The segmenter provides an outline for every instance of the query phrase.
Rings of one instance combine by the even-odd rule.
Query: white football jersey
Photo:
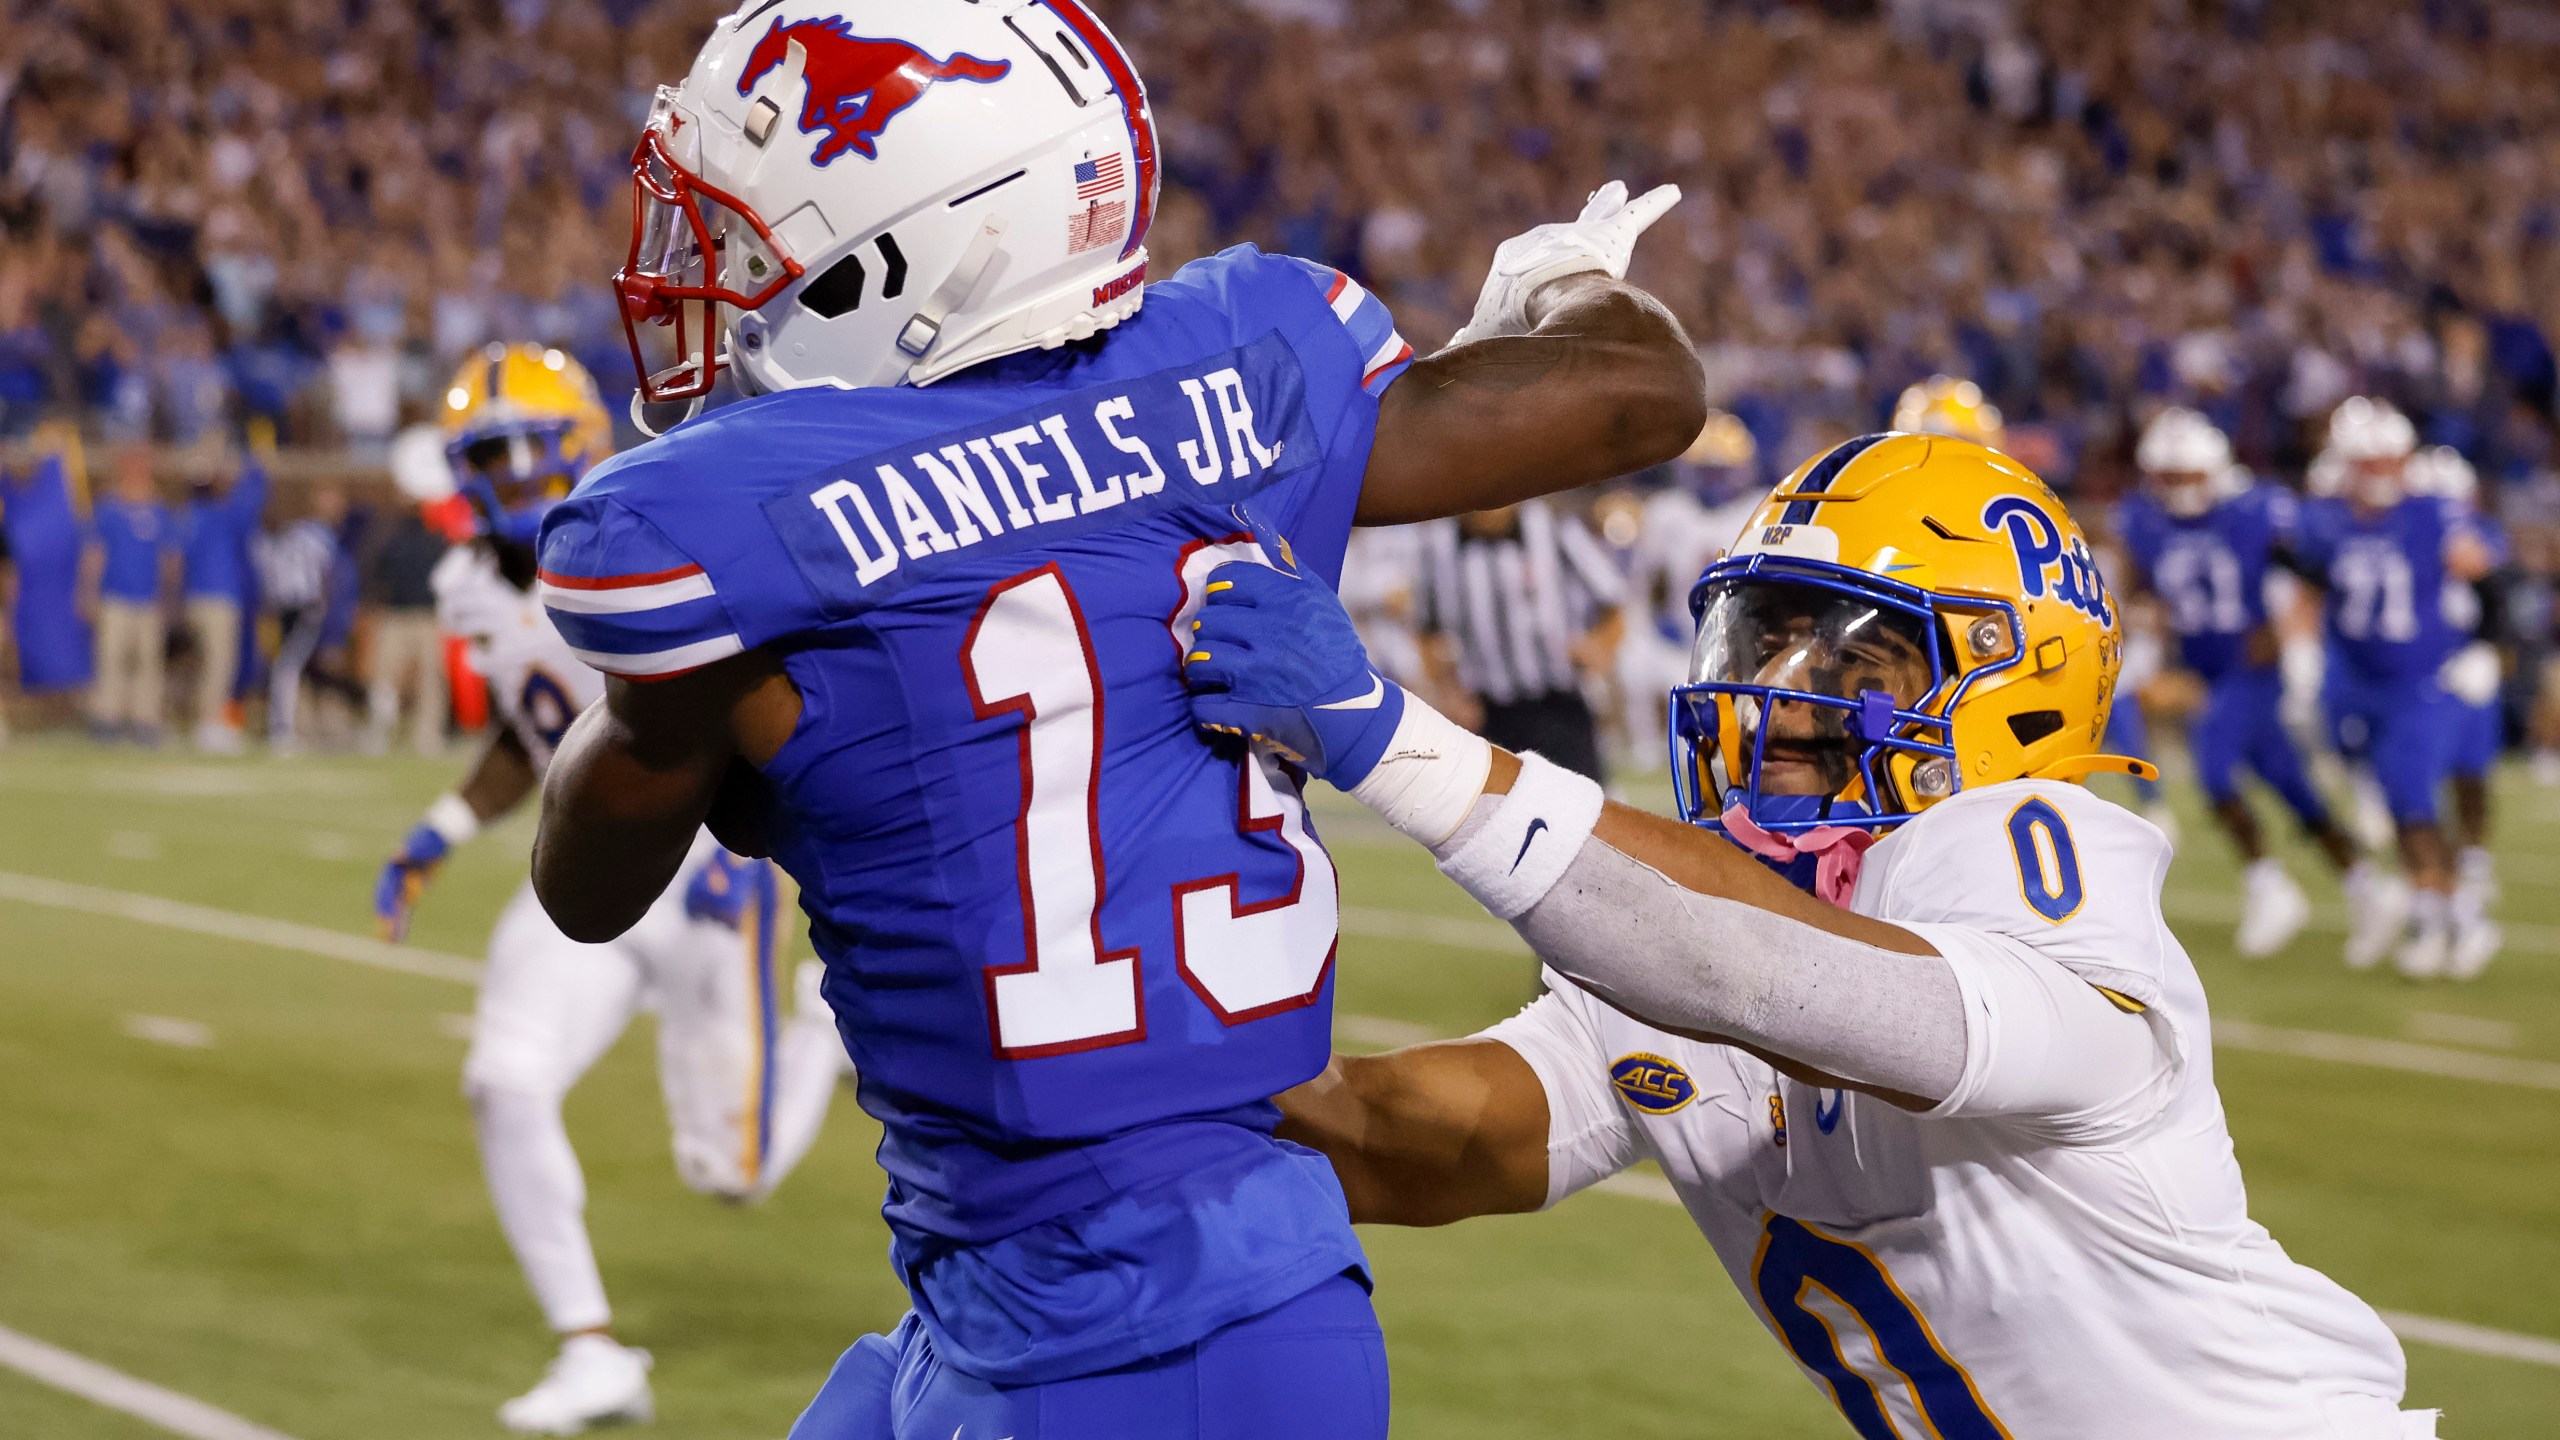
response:
[[[1914,929],[1951,961],[1967,1004],[1968,1056],[1956,1092],[1928,1114],[1787,1079],[1742,1050],[1685,1040],[1641,1024],[1551,975],[1553,991],[1489,1033],[1522,1053],[1549,1092],[1553,1201],[1647,1158],[1656,1161],[1763,1321],[1865,1440],[2399,1440],[2404,1370],[2399,1344],[2370,1307],[2324,1275],[2297,1263],[2251,1218],[2214,1080],[2205,992],[2159,908],[2170,847],[2151,824],[2073,784],[2018,781],[1961,793],[1882,839],[1867,856],[1852,908]],[[2041,1055],[2050,1017],[2000,1003],[1988,976],[2056,963],[2143,1013],[2166,1057],[2145,1086],[2083,1114],[2028,1117],[1982,1114],[2004,1056]]]
[[[605,692],[602,675],[576,658],[532,593],[519,590],[501,575],[495,557],[480,545],[465,544],[450,549],[432,570],[431,581],[440,629],[465,639],[472,668],[485,679],[496,714],[521,739],[538,775],[546,769],[558,742],[574,719]]]

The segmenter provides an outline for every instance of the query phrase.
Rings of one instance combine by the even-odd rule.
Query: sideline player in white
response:
[[[581,945],[560,933],[526,884],[507,905],[492,935],[464,1075],[489,1186],[504,1231],[561,1348],[540,1384],[500,1408],[500,1421],[517,1432],[567,1434],[605,1420],[649,1420],[648,1352],[619,1344],[583,1218],[584,1182],[562,1120],[563,1097],[645,1006],[660,1013],[659,1062],[679,1176],[690,1188],[734,1203],[767,1195],[815,1142],[843,1066],[843,1051],[809,966],[786,1020],[776,970],[778,890],[772,866],[724,852],[704,832],[683,870],[641,923],[609,945]],[[448,853],[532,794],[562,732],[603,690],[602,676],[575,657],[533,595],[533,540],[542,512],[608,451],[610,429],[589,376],[559,350],[496,345],[464,366],[446,395],[445,428],[457,479],[480,515],[480,538],[449,551],[432,574],[440,628],[465,638],[501,721],[464,783],[435,802],[382,875],[375,904],[387,938],[402,939],[424,886]]]
[[[1692,682],[1677,693],[1683,823],[1624,808],[1541,758],[1498,752],[1392,688],[1362,707],[1372,676],[1322,587],[1279,571],[1232,564],[1216,572],[1188,673],[1203,726],[1266,737],[1433,849],[1442,866],[1547,960],[1552,992],[1470,1040],[1348,1059],[1285,1099],[1287,1135],[1333,1157],[1357,1219],[1419,1225],[1542,1207],[1643,1159],[1654,1159],[1768,1327],[1865,1440],[2390,1440],[2434,1434],[2431,1415],[2402,1415],[2403,1356],[2372,1308],[2284,1252],[2250,1216],[2215,1086],[2205,993],[2158,907],[2170,852],[2156,828],[2074,782],[2130,763],[2095,754],[2119,661],[2115,608],[2059,498],[2015,462],[1967,441],[1897,434],[1850,441],[1809,462],[1768,498],[1735,553],[1704,576]]]

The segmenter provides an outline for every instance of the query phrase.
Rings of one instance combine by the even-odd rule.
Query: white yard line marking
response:
[[[2492,1357],[2512,1360],[2560,1369],[2560,1341],[2425,1316],[2383,1310],[2381,1317],[2400,1339]]]
[[[198,1400],[139,1379],[92,1360],[4,1327],[0,1327],[0,1364],[47,1385],[133,1417],[188,1440],[292,1440],[288,1436]]]
[[[475,985],[483,968],[480,962],[455,955],[391,945],[378,940],[271,918],[237,913],[154,896],[0,871],[0,899],[127,920],[193,933],[300,952],[380,969]]]
[[[170,1017],[136,1014],[123,1016],[121,1028],[123,1033],[130,1037],[182,1048],[210,1048],[215,1041],[211,1028],[198,1022]]]
[[[1345,905],[1340,912],[1341,927],[1345,931],[1375,939],[1408,940],[1493,953],[1529,955],[1528,946],[1509,925],[1488,918],[1474,919],[1430,915]]]
[[[2464,1080],[2560,1092],[2560,1063],[2488,1055],[2411,1042],[2280,1028],[2226,1017],[2212,1022],[2216,1047],[2365,1066]]]
[[[2412,1039],[2470,1046],[2481,1049],[2515,1049],[2521,1039],[2521,1030],[2517,1023],[2446,1012],[2414,1011],[2407,1018],[2407,1028]]]

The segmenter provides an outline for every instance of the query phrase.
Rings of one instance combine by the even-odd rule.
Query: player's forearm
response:
[[[1278,1097],[1284,1115],[1279,1137],[1324,1153],[1333,1164],[1355,1222],[1433,1227],[1484,1214],[1531,1212],[1544,1202],[1548,1187],[1547,1118],[1543,1093],[1523,1062],[1499,1042],[1472,1040],[1414,1047],[1374,1057],[1337,1056],[1323,1075]]]
[[[1482,759],[1465,759],[1470,741],[1410,699],[1396,743],[1354,792],[1392,824],[1430,846],[1442,869],[1499,917],[1512,921],[1539,956],[1573,981],[1647,1023],[1703,1038],[1737,1043],[1811,1073],[1921,1108],[1952,1092],[1967,1053],[1964,1013],[1953,972],[1917,934],[1816,901],[1710,832],[1604,801],[1589,782],[1485,746]],[[1443,782],[1466,772],[1483,775],[1471,789]]]
[[[544,782],[541,822],[534,847],[532,879],[541,904],[566,935],[588,944],[612,940],[635,924],[676,875],[712,803],[718,775],[680,757],[651,757],[605,705],[598,705],[581,716],[563,738]]]
[[[1837,935],[1736,900],[1689,891],[1593,835],[1544,898],[1512,922],[1549,966],[1619,1009],[1660,1028],[1741,1045],[1780,1063],[1920,1109],[1954,1092],[1966,1061],[1966,1029],[1962,997],[1949,965],[1935,954],[1898,952]]]
[[[534,789],[538,778],[521,738],[510,728],[500,727],[481,753],[473,768],[455,792],[470,809],[476,820],[483,824],[496,820],[513,811]]]
[[[1418,363],[1387,392],[1356,520],[1365,525],[1403,523],[1492,508],[1630,473],[1674,458],[1696,438],[1706,416],[1703,370],[1679,323],[1659,301],[1635,288],[1597,274],[1570,277],[1544,288],[1533,311],[1539,322],[1528,335],[1487,339],[1451,348]]]

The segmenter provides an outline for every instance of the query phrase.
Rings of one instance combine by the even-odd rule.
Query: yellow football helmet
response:
[[[447,452],[459,489],[473,500],[484,533],[530,545],[546,510],[569,492],[590,467],[612,453],[612,425],[589,372],[562,351],[537,345],[493,343],[460,367],[445,395],[442,413]]]
[[[1897,403],[1892,423],[1893,430],[1968,440],[1997,450],[2006,437],[2002,414],[1973,382],[1938,374],[1905,389]]]
[[[1976,442],[1890,432],[1847,441],[1805,463],[1764,500],[1730,554],[1707,569],[1690,596],[1697,629],[1688,683],[1673,691],[1674,782],[1684,819],[1716,829],[1735,807],[1762,829],[1783,833],[1833,826],[1883,830],[1964,789],[2023,778],[2075,779],[2097,770],[2149,774],[2145,763],[2099,754],[2121,661],[2119,616],[2083,536],[2052,489],[2018,463]]]

